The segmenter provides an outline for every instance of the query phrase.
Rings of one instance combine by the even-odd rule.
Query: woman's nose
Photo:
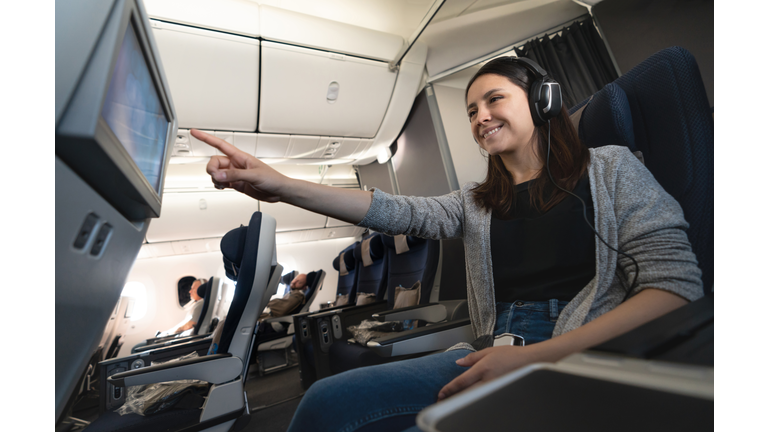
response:
[[[493,118],[492,117],[489,110],[482,108],[478,108],[478,111],[476,116],[476,120],[478,124],[482,124],[491,120]]]

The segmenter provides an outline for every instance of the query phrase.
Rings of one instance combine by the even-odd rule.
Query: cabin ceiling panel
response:
[[[452,68],[472,61],[485,55],[523,41],[540,33],[544,30],[562,25],[588,12],[586,8],[569,0],[527,0],[481,10],[429,25],[419,39],[430,47],[426,63],[428,74],[433,76]]]
[[[259,210],[259,202],[238,192],[232,191],[206,191],[196,192],[164,193],[160,218],[151,221],[146,237],[149,243],[217,237],[221,237],[227,232],[242,225],[248,225],[252,213]]]
[[[259,87],[259,40],[251,38],[156,21],[152,21],[153,33],[157,43],[162,63],[172,94],[179,121],[178,127],[234,131],[256,131]]]
[[[274,217],[277,223],[276,228],[277,232],[324,228],[328,217],[315,213],[284,203],[267,203],[265,202],[261,204],[261,211]]]

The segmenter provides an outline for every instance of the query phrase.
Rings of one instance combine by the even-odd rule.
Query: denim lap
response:
[[[411,427],[408,431],[415,430],[415,416],[426,407],[435,403],[440,389],[469,368],[457,366],[455,361],[470,354],[470,350],[454,350],[417,358],[355,369],[319,380],[312,385],[302,398],[289,428],[288,432],[315,430],[319,431],[370,432],[402,430]],[[497,303],[497,319],[494,334],[513,333],[524,337],[526,345],[550,339],[558,316],[568,302],[552,301]]]
[[[525,345],[541,342],[551,338],[558,317],[568,301],[539,301],[533,302],[529,301],[501,302],[496,302],[496,323],[494,335],[499,335],[505,333],[510,333],[525,337]]]
[[[397,416],[408,415],[414,417],[425,407],[435,403],[440,389],[467,369],[456,365],[455,361],[470,354],[470,350],[454,350],[423,357],[379,365],[359,368],[319,380],[313,384],[303,397],[295,414],[288,431],[326,430],[331,431],[354,431],[367,425],[365,431],[373,431],[373,422],[383,430],[389,430],[385,419]]]

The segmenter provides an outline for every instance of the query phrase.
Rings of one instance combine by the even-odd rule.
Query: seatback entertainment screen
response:
[[[102,116],[143,174],[159,195],[169,122],[163,108],[132,23],[129,23],[123,40],[107,94],[102,109]]]

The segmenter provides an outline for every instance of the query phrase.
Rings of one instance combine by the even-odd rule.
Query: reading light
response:
[[[378,153],[377,158],[379,164],[383,164],[387,162],[392,157],[392,153],[389,146],[385,146],[387,147],[382,148],[380,152]]]

